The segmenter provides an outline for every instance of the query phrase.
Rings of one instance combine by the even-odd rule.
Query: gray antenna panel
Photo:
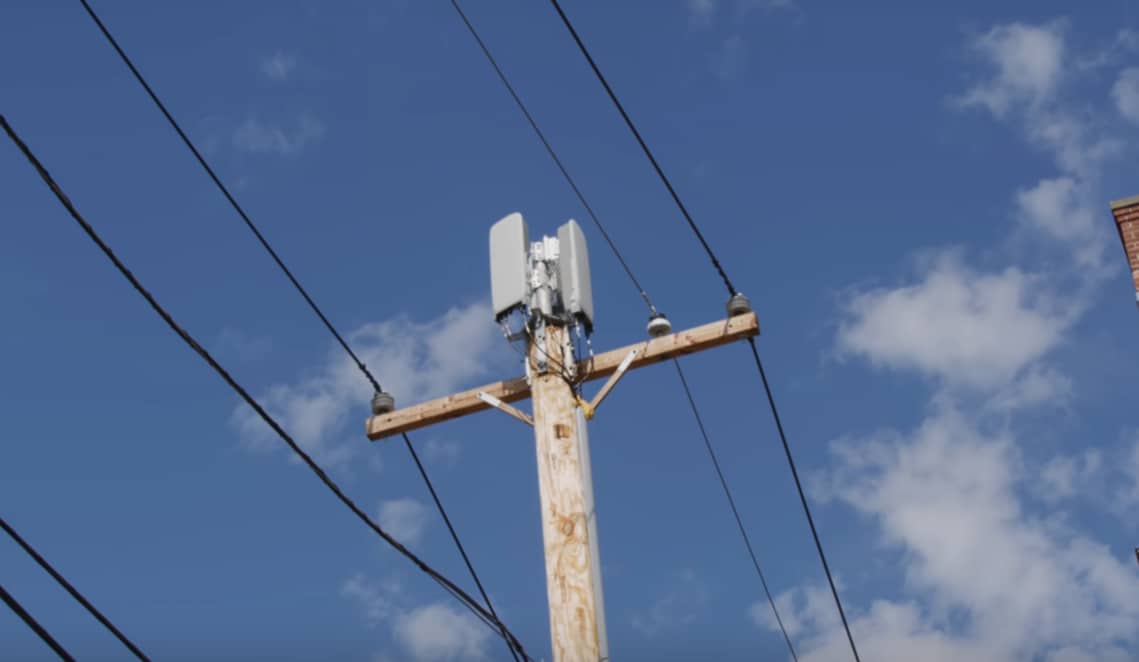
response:
[[[526,301],[528,286],[528,272],[527,259],[529,248],[528,229],[520,213],[513,213],[496,222],[490,230],[490,253],[492,301],[496,320]]]
[[[559,281],[564,307],[566,312],[583,321],[588,329],[592,329],[594,314],[588,253],[583,231],[577,222],[572,219],[558,228],[559,258]]]

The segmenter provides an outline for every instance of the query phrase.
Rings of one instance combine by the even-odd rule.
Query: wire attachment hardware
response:
[[[377,391],[374,395],[371,402],[371,408],[373,415],[378,416],[392,412],[395,408],[395,403],[394,398],[391,394],[384,391]]]
[[[672,325],[666,316],[662,313],[657,312],[650,316],[647,326],[647,332],[650,337],[657,338],[668,335],[672,332]]]
[[[575,395],[577,405],[581,408],[583,414],[586,420],[591,420],[594,418],[596,410],[594,405],[587,401],[579,395]]]
[[[737,292],[729,298],[726,306],[728,315],[731,317],[742,315],[752,312],[750,301],[744,294]]]

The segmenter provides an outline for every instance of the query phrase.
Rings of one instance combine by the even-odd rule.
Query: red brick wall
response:
[[[1137,293],[1139,293],[1139,199],[1132,198],[1112,206],[1113,211],[1123,245],[1130,267]]]

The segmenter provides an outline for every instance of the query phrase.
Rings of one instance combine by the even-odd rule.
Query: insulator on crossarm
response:
[[[371,407],[373,415],[378,416],[393,412],[395,407],[394,397],[389,393],[383,391],[379,391],[374,394],[371,403]]]
[[[655,338],[665,336],[672,332],[672,327],[670,322],[664,314],[658,312],[652,315],[649,320],[647,327],[648,336]]]
[[[752,311],[749,299],[744,294],[737,292],[731,296],[727,304],[727,311],[729,316],[732,317],[746,314]]]

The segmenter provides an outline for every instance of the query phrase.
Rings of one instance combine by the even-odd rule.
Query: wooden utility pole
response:
[[[609,377],[611,381],[597,394],[603,398],[624,371],[643,367],[754,336],[760,332],[755,313],[748,313],[599,354],[592,359],[574,362],[566,356],[565,328],[551,325],[546,328],[544,349],[532,342],[528,352],[531,378],[519,376],[369,418],[366,425],[367,438],[376,440],[495,407],[534,427],[535,432],[553,656],[556,662],[598,662],[607,658],[607,645],[586,424],[582,405],[557,369],[538,373],[537,364],[559,362],[584,382]],[[507,404],[532,398],[533,418]],[[584,407],[591,410],[602,403],[597,396]]]
[[[594,661],[608,659],[595,514],[592,491],[587,431],[572,389],[558,370],[550,370],[533,378],[532,399],[545,555],[546,576],[553,655],[555,660]],[[564,327],[547,326],[544,349],[537,343],[532,343],[530,358],[532,369],[544,358],[566,365],[575,365],[572,357],[565,357]]]
[[[534,428],[553,657],[555,662],[600,662],[609,660],[587,430],[587,421],[626,371],[757,335],[760,325],[741,294],[729,301],[729,318],[673,334],[665,317],[654,313],[647,329],[654,338],[582,360],[574,356],[571,328],[590,330],[592,323],[592,303],[583,234],[573,221],[560,227],[557,239],[546,237],[531,245],[520,215],[515,214],[497,223],[491,232],[492,284],[495,313],[510,338],[526,336],[528,345],[525,375],[396,410],[390,394],[378,394],[373,401],[373,416],[366,423],[367,438],[377,440],[493,407]],[[511,333],[504,319],[518,309],[525,310],[523,332]],[[607,383],[587,402],[580,389],[585,382],[608,377]],[[532,417],[509,404],[529,397],[532,401]]]

